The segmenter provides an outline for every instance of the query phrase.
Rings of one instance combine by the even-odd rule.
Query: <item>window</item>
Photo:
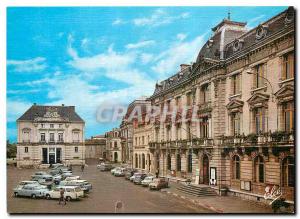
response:
[[[41,124],[41,128],[44,128],[44,124]]]
[[[289,187],[294,187],[295,179],[295,173],[294,158],[289,156],[284,159],[283,158],[281,170],[282,172],[281,174],[282,178],[282,186],[284,187],[288,186]]]
[[[191,106],[192,102],[192,96],[190,92],[186,94],[186,104],[187,106]]]
[[[257,107],[254,111],[255,123],[255,130],[256,134],[263,133],[265,132],[266,128],[266,126],[265,128],[267,120],[266,115],[266,109],[262,107],[258,108]]]
[[[264,183],[264,161],[262,157],[261,156],[257,156],[254,161],[254,181],[257,182]]]
[[[50,142],[54,142],[54,133],[50,133]]]
[[[283,56],[283,64],[282,68],[283,66],[282,73],[282,80],[286,80],[292,78],[294,78],[294,52],[290,52],[292,53],[288,53]]]
[[[288,103],[284,103],[283,108],[283,113],[284,127],[284,131],[289,132],[290,132],[294,130],[294,102],[286,102]]]
[[[202,86],[200,92],[200,98],[201,104],[202,104],[206,103],[210,101],[210,84],[206,84]]]
[[[235,135],[239,135],[240,133],[240,123],[241,125],[240,117],[240,113],[236,112],[237,113],[232,113],[231,116],[231,127],[232,133],[230,134]]]
[[[117,142],[115,140],[114,145],[114,147],[117,148]]]
[[[58,140],[59,142],[63,142],[63,133],[58,133]]]
[[[204,117],[203,117],[201,122],[200,120],[200,137],[203,138],[208,138],[209,126],[209,122],[208,117]]]
[[[177,171],[181,171],[181,158],[180,154],[177,154],[177,163],[176,161],[177,165]]]
[[[28,147],[25,147],[25,153],[28,153]]]
[[[255,67],[254,82],[255,88],[259,88],[264,86],[264,80],[266,68],[266,64],[260,64]]]
[[[45,133],[41,133],[40,138],[41,142],[45,142],[46,141],[45,137]]]
[[[167,159],[167,169],[170,170],[171,170],[171,156],[172,155],[168,154]]]
[[[186,125],[187,139],[190,140],[192,136],[191,135],[191,123],[189,122],[187,122]]]
[[[23,142],[30,142],[30,132],[28,131],[23,131]]]
[[[180,140],[182,138],[181,133],[181,124],[179,124],[181,123],[177,124],[176,129],[176,134],[177,136],[176,135],[177,140]]]
[[[240,179],[240,160],[239,156],[235,155],[233,158],[233,179]]]
[[[156,142],[160,141],[159,140],[159,128],[156,128],[155,131]]]
[[[73,142],[79,142],[79,132],[73,132]]]
[[[62,128],[62,124],[59,124],[59,128]]]
[[[78,147],[75,147],[75,153],[78,153]]]
[[[135,145],[138,145],[137,137],[135,137]]]
[[[171,110],[171,101],[169,99],[166,103],[167,107],[167,111],[170,112]]]
[[[143,135],[142,137],[142,145],[146,144],[145,143],[145,139]]]
[[[232,95],[240,94],[241,92],[241,74],[236,74],[232,76]]]
[[[191,173],[192,173],[192,152],[190,151],[188,155],[188,172]]]
[[[50,128],[54,128],[54,124],[50,124]]]
[[[166,137],[168,141],[171,140],[171,128],[169,124],[166,128]]]
[[[176,102],[177,111],[178,110],[182,109],[181,108],[181,97],[179,96],[175,98],[177,99],[175,100]]]

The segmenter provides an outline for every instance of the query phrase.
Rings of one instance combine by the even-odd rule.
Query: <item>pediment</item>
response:
[[[244,103],[243,101],[237,100],[232,100],[226,105],[227,109],[233,109],[243,107]]]
[[[286,85],[282,87],[274,94],[277,98],[282,98],[292,96],[294,96],[295,92],[294,90],[294,86],[290,85]]]
[[[252,105],[258,103],[262,103],[268,101],[270,96],[266,94],[258,93],[256,93],[252,95],[252,97],[247,100],[248,103]]]

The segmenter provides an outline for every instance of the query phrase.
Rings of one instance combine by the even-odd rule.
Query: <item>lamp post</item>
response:
[[[274,102],[274,95],[273,88],[271,83],[266,77],[258,75],[258,73],[250,71],[245,72],[250,75],[256,75],[261,78],[262,78],[267,81],[270,86],[271,90],[271,94],[272,102]]]

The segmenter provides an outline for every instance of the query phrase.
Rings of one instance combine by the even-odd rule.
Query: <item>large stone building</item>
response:
[[[106,160],[110,161],[111,162],[119,163],[123,162],[122,154],[122,150],[120,134],[120,130],[119,128],[115,128],[110,131],[105,133],[106,143]]]
[[[85,158],[89,159],[89,158],[93,159],[98,159],[103,158],[101,159],[106,159],[106,139],[104,135],[96,135],[98,136],[93,136],[89,139],[86,139],[85,142]]]
[[[256,200],[263,200],[263,196],[267,187],[281,188],[282,196],[291,201],[294,200],[295,173],[294,132],[294,83],[295,65],[294,61],[295,21],[295,13],[293,8],[289,8],[265,22],[250,30],[246,30],[246,23],[225,19],[212,29],[213,35],[204,45],[200,51],[196,61],[190,65],[181,65],[180,71],[166,80],[156,84],[154,93],[149,99],[152,105],[161,108],[161,114],[152,120],[153,128],[153,137],[149,143],[152,160],[160,175],[169,175],[182,178],[190,178],[194,183],[207,184],[219,191],[225,191],[229,194],[244,196]]]
[[[85,163],[84,133],[85,123],[75,111],[75,106],[45,106],[33,104],[17,121],[17,128],[18,132],[17,141],[17,163],[18,167],[29,166],[38,166],[42,164],[52,164],[56,163],[73,164],[80,164]]]

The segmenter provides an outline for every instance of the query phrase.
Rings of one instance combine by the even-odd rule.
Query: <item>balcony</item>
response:
[[[291,145],[294,144],[294,133],[292,132],[277,131],[272,133],[272,132],[256,134],[250,134],[246,136],[245,135],[227,136],[223,136],[221,140],[221,144],[225,146],[232,146],[251,145],[255,144],[258,145],[273,144],[282,145],[287,144]]]

